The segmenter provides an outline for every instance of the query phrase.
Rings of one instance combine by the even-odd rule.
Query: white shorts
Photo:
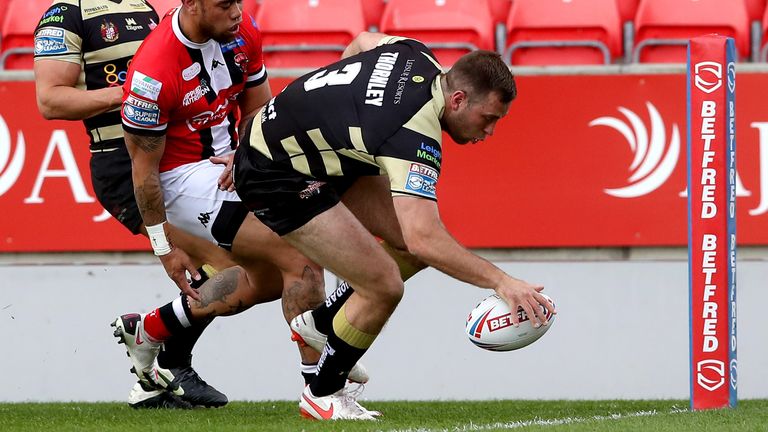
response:
[[[221,191],[218,187],[218,179],[224,170],[226,165],[214,164],[207,160],[202,160],[196,163],[186,164],[160,174],[160,180],[163,191],[168,222],[189,233],[211,241],[226,249],[231,249],[233,239],[248,212],[235,192]]]

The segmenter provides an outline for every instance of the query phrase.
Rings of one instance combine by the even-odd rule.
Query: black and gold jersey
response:
[[[392,193],[412,195],[435,199],[435,186],[440,172],[442,135],[440,121],[445,104],[440,82],[442,69],[429,49],[419,41],[397,37],[386,37],[374,48],[312,72],[294,81],[264,107],[253,123],[247,144],[274,161],[291,165],[294,170],[321,180],[340,176],[389,175]]]
[[[154,9],[145,0],[55,0],[53,4],[42,16],[35,31],[35,60],[52,59],[81,64],[81,74],[76,86],[81,89],[93,90],[113,86],[122,86],[126,78],[129,63],[139,46],[153,28],[157,26],[159,19]],[[119,106],[111,111],[83,120],[90,136],[92,149],[104,150],[124,145]]]

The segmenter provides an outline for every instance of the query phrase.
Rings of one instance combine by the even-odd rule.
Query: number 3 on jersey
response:
[[[351,84],[361,70],[361,62],[357,62],[346,65],[340,70],[332,70],[330,71],[322,70],[317,73],[304,82],[304,87],[305,91],[309,91],[324,87],[324,86],[345,85]]]

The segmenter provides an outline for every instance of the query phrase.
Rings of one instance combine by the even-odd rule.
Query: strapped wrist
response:
[[[162,222],[162,223],[150,226],[146,226],[146,228],[151,245],[156,256],[163,256],[168,254],[172,251],[172,247],[165,233],[164,226],[166,222]]]

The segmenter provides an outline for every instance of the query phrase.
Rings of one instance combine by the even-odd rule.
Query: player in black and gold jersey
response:
[[[35,33],[35,77],[39,110],[46,119],[82,120],[90,139],[91,163],[91,178],[96,196],[105,209],[134,234],[146,233],[134,197],[131,176],[131,162],[124,143],[120,112],[123,85],[131,59],[143,40],[159,22],[158,14],[145,0],[57,0],[41,17]],[[187,391],[183,401],[169,392],[142,388],[138,382],[129,395],[129,404],[134,407],[188,408],[192,405],[220,406],[227,402],[226,396],[204,382],[191,367],[191,350],[205,327],[201,324],[192,327],[168,342],[159,360],[161,366],[171,370]],[[173,233],[175,242],[194,252],[197,260],[221,269],[234,265],[226,252],[201,239],[178,231]]]
[[[543,288],[511,277],[497,267],[463,248],[446,230],[439,217],[436,190],[442,162],[442,131],[459,144],[476,143],[491,135],[497,122],[506,115],[517,90],[510,70],[496,53],[481,50],[465,55],[445,75],[429,49],[418,41],[372,33],[361,33],[345,51],[343,60],[308,74],[291,83],[282,93],[270,101],[253,120],[235,155],[235,185],[244,202],[268,226],[309,257],[356,287],[332,321],[317,376],[300,396],[301,414],[318,419],[372,419],[344,388],[346,374],[371,345],[403,295],[403,281],[428,265],[469,284],[494,290],[516,311],[520,305],[537,325],[548,324],[538,305],[554,310],[540,293]],[[374,236],[385,240],[383,248]]]

